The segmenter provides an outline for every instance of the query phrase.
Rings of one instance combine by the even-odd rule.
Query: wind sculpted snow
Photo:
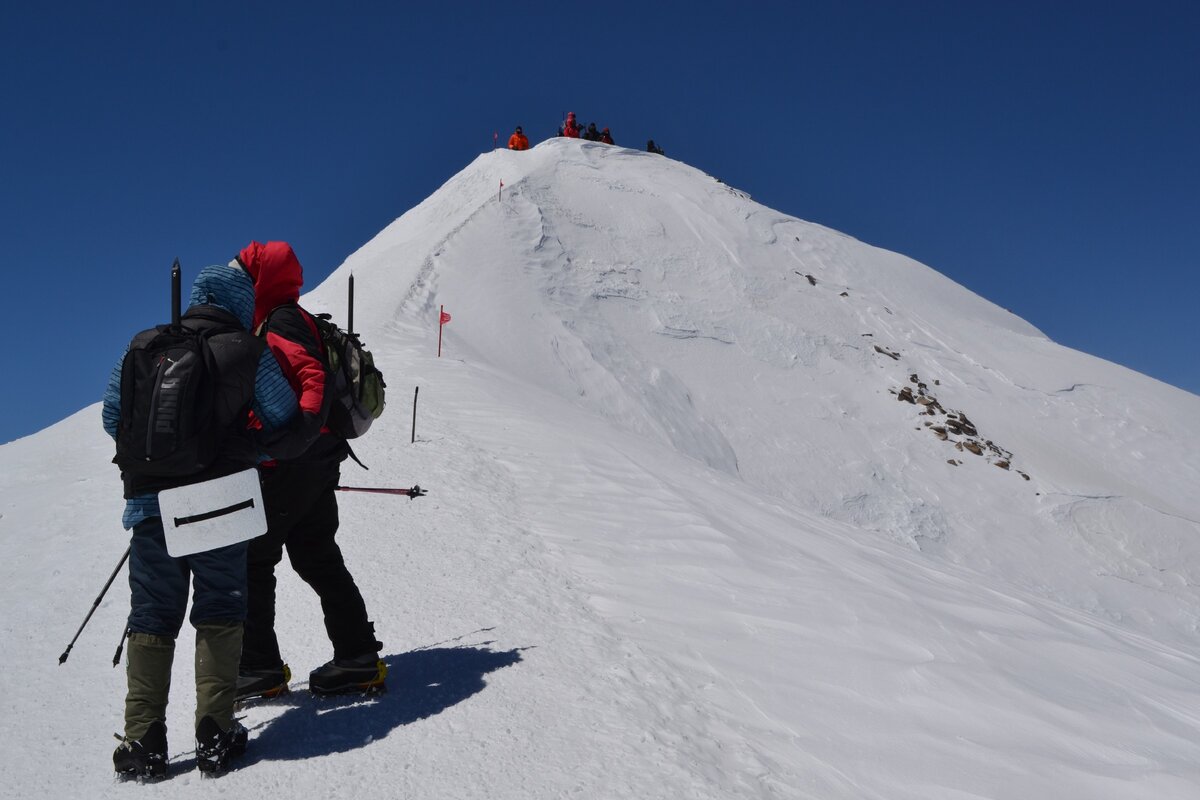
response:
[[[1200,789],[1197,658],[1200,398],[1051,342],[1033,327],[918,263],[770,209],[683,163],[622,148],[555,139],[525,153],[486,153],[353,255],[304,302],[344,318],[347,277],[356,276],[355,322],[388,378],[388,410],[356,448],[371,472],[346,467],[347,483],[427,487],[428,498],[344,495],[340,540],[384,640],[391,692],[377,700],[317,701],[303,693],[307,671],[329,658],[314,596],[286,567],[280,569],[279,637],[295,674],[292,696],[244,711],[252,741],[245,765],[219,781],[221,791],[309,797],[600,798],[1193,798]],[[63,667],[54,664],[124,549],[118,481],[95,406],[41,433],[0,448],[3,633],[9,663],[0,684],[12,740],[0,760],[13,798],[210,792],[190,770],[191,658],[178,658],[168,722],[175,776],[159,787],[113,785],[110,732],[119,728],[123,673],[109,664],[129,601],[121,576]],[[439,306],[453,314],[436,358]],[[413,387],[420,385],[416,443],[410,443]]]

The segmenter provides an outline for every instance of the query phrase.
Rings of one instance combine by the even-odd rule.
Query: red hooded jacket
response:
[[[569,112],[563,130],[563,136],[570,138],[580,138],[580,129],[576,122],[574,112]]]
[[[302,267],[291,246],[285,242],[250,243],[237,257],[255,283],[255,308],[253,325],[257,333],[270,316],[271,322],[266,334],[266,340],[297,396],[297,401],[310,429],[305,436],[314,441],[318,433],[328,431],[323,426],[333,395],[325,390],[330,379],[323,361],[323,343],[312,317],[298,305],[299,291],[303,284]]]

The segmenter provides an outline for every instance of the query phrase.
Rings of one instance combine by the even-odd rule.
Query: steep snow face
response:
[[[361,319],[398,329],[435,328],[438,305],[452,312],[446,352],[572,402],[655,445],[682,453],[778,498],[1094,611],[1127,618],[1132,604],[1145,624],[1191,634],[1200,614],[1200,562],[1198,417],[1200,398],[1055,344],[1032,326],[919,263],[759,205],[744,193],[679,162],[636,151],[577,141],[551,140],[526,153],[488,152],[354,255],[311,299],[337,309],[350,270],[359,278]]]

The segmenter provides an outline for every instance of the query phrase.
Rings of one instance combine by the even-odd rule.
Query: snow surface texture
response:
[[[345,466],[346,483],[429,488],[422,500],[342,494],[342,545],[384,642],[391,692],[379,699],[314,700],[305,693],[307,672],[330,657],[315,597],[285,565],[280,570],[278,634],[295,675],[292,695],[244,710],[252,741],[243,766],[216,782],[200,782],[192,753],[192,630],[181,634],[169,715],[173,777],[153,787],[113,783],[109,765],[124,692],[124,672],[109,665],[129,603],[123,571],[64,666],[55,663],[125,548],[119,482],[96,406],[0,450],[3,630],[0,699],[7,730],[0,795],[27,798],[167,796],[529,798],[1176,799],[1200,797],[1200,523],[1200,398],[1049,341],[1033,327],[920,264],[758,205],[745,194],[676,161],[627,149],[554,139],[526,153],[488,152],[359,250],[304,302],[345,320],[347,277],[356,277],[355,322],[388,378],[388,411],[355,447],[372,471]],[[442,303],[453,316],[436,359],[437,313]],[[413,387],[420,386],[416,443],[410,443]]]

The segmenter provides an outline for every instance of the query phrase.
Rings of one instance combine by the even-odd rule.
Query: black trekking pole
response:
[[[353,324],[354,290],[354,277],[352,272],[349,277],[348,290],[348,304],[347,327],[347,333],[353,333],[354,329]]]
[[[62,665],[68,658],[71,650],[88,622],[101,602],[103,598],[131,553],[131,544],[123,554],[117,566],[99,594],[95,600],[91,609],[68,646],[59,659],[59,664]]]
[[[175,258],[171,271],[172,291],[171,327],[172,331],[179,332],[181,325],[181,266],[178,258]]]
[[[125,643],[131,632],[128,626],[123,631],[119,644],[115,652],[112,663],[114,668],[119,665],[124,646]]]
[[[346,491],[385,494],[404,496],[410,497],[410,499],[427,495],[427,491],[415,485],[411,488],[386,488],[366,487],[344,486],[340,485],[336,487],[336,491]]]

